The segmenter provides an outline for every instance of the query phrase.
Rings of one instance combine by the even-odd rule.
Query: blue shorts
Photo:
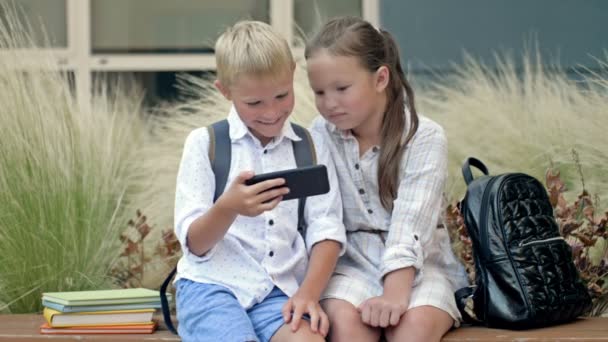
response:
[[[261,302],[246,311],[240,304],[233,293],[225,287],[217,285],[200,283],[185,279],[180,279],[176,284],[176,300],[178,327],[178,332],[183,342],[198,341],[224,341],[228,342],[237,341],[269,341],[272,337],[284,323],[281,311],[289,297],[275,286],[270,294]]]

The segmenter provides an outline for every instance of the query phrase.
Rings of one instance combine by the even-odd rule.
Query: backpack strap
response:
[[[223,192],[226,186],[231,164],[231,143],[229,135],[229,126],[228,121],[225,119],[214,123],[208,127],[209,135],[209,158],[215,178],[215,190],[213,202],[215,202]]]
[[[477,317],[473,309],[474,303],[473,298],[476,287],[475,285],[469,285],[471,286],[464,287],[460,289],[455,292],[455,298],[458,310],[461,314],[462,318],[465,323],[472,324],[477,324],[482,323]]]
[[[161,307],[164,321],[167,329],[173,333],[178,334],[172,322],[169,304],[166,293],[168,286],[171,282],[177,271],[177,267],[176,265],[163,282],[160,288]]]
[[[466,183],[468,185],[472,182],[474,178],[472,174],[472,172],[470,166],[473,166],[477,168],[482,171],[485,175],[489,175],[489,172],[485,164],[478,159],[473,157],[468,157],[464,162],[462,168],[462,173]]]
[[[209,158],[215,178],[215,182],[214,203],[224,191],[227,181],[231,163],[231,143],[229,135],[229,125],[226,119],[214,123],[207,127],[209,135]],[[316,164],[316,154],[310,133],[304,128],[296,124],[292,124],[294,131],[302,140],[292,142],[297,167],[307,166]],[[169,305],[166,294],[167,288],[177,271],[177,267],[174,267],[161,286],[160,292],[162,311],[165,324],[167,329],[176,335],[177,333],[171,318]],[[303,217],[306,198],[298,199],[298,230],[305,239],[305,226]]]
[[[308,130],[296,124],[292,123],[292,127],[297,135],[301,138],[301,140],[292,142],[297,167],[302,167],[316,164],[316,153],[312,139]],[[298,199],[298,231],[305,240],[306,228],[304,220],[304,210],[306,199],[306,197]]]

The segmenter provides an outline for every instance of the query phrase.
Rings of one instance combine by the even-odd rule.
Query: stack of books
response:
[[[149,334],[154,332],[157,325],[153,318],[156,309],[161,307],[159,292],[143,288],[129,289],[104,290],[90,291],[54,292],[43,293],[42,302],[44,307],[43,314],[46,321],[40,328],[40,334]]]

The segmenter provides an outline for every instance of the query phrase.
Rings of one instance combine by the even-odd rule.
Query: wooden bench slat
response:
[[[450,332],[443,338],[443,342],[476,341],[553,341],[557,340],[562,341],[608,341],[608,318],[591,317],[589,318],[584,318],[568,323],[560,325],[538,329],[525,330],[521,331],[494,329],[482,327],[463,327]]]
[[[583,341],[608,341],[608,318],[593,317],[595,318],[586,318],[562,325],[539,329],[519,331],[492,329],[481,327],[463,327],[450,332],[444,337],[443,342],[480,341]],[[29,314],[27,315],[0,315],[0,341],[30,342],[41,341],[65,342],[80,341],[115,341],[120,342],[143,341],[180,341],[179,337],[166,330],[161,317],[156,317],[159,322],[159,330],[152,334],[139,334],[125,335],[121,334],[105,335],[39,335],[39,326],[44,322],[43,315]]]
[[[44,323],[43,315],[29,314],[24,314],[20,315],[0,315],[0,341],[30,342],[39,341],[51,341],[55,342],[64,341],[68,342],[77,341],[112,341],[121,342],[144,341],[180,341],[179,337],[166,330],[163,324],[159,324],[159,328],[154,334],[119,334],[97,335],[43,335],[39,333],[39,326]],[[162,318],[154,317],[157,321],[162,322]]]

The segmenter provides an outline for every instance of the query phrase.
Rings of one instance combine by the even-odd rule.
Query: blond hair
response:
[[[260,76],[282,76],[285,72],[293,70],[294,60],[287,41],[269,25],[263,22],[255,21],[241,21],[230,27],[216,40],[215,50],[217,73],[217,79],[226,87],[230,87],[240,74]]]

